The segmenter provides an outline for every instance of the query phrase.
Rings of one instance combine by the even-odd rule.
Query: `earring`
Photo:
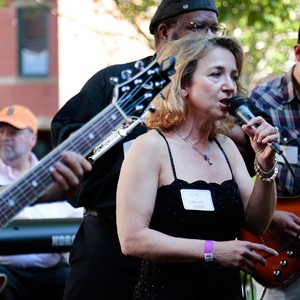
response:
[[[182,89],[181,90],[181,95],[183,98],[187,96],[188,94],[186,90]]]

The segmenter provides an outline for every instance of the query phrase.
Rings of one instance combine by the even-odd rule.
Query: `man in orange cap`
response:
[[[20,105],[13,105],[3,108],[0,112],[0,151],[2,160],[5,162],[12,160],[18,159],[22,161],[25,156],[28,161],[13,171],[17,177],[20,177],[28,171],[28,167],[31,163],[32,158],[27,153],[35,146],[37,139],[37,130],[38,126],[36,116],[27,108]],[[58,162],[54,164],[51,174],[56,182],[47,193],[46,192],[38,202],[51,202],[55,199],[60,198],[72,198],[77,191],[80,182],[84,173],[91,170],[90,164],[80,155],[72,151],[65,151],[61,153],[63,163]],[[75,160],[77,163],[73,164]]]
[[[4,108],[0,111],[0,123],[5,123],[10,124],[10,125],[19,129],[24,129],[28,128],[32,130],[32,132],[37,133],[37,120],[34,114],[27,108],[23,106],[19,105],[12,105]]]
[[[1,185],[9,184],[6,174],[9,166],[11,166],[11,170],[12,176],[19,178],[29,170],[36,160],[37,160],[33,154],[30,154],[31,150],[35,145],[37,141],[37,120],[33,113],[25,107],[18,105],[14,105],[3,108],[0,112],[0,166],[1,174],[0,172]]]
[[[0,295],[0,300],[37,299],[61,300],[63,295],[65,280],[68,273],[69,269],[65,254],[61,253],[36,253],[32,254],[11,255],[0,256],[0,273],[7,277],[7,281],[4,281],[5,286]],[[27,108],[20,105],[11,105],[0,110],[0,186],[7,186],[17,181],[26,173],[38,164],[38,160],[32,151],[37,141],[37,130],[38,128],[36,116]],[[20,219],[65,218],[80,217],[83,215],[82,209],[75,209],[66,201],[49,192],[49,194],[46,198],[58,202],[38,204],[24,208],[15,218]]]

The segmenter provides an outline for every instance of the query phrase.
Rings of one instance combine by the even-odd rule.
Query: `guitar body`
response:
[[[256,281],[265,287],[272,288],[284,287],[294,281],[300,274],[300,245],[299,241],[291,244],[284,241],[282,239],[279,235],[270,228],[269,228],[264,235],[258,236],[254,235],[243,229],[241,230],[239,239],[253,242],[263,244],[278,251],[279,255],[265,258],[268,264],[264,267],[258,264],[255,273],[251,275]],[[277,201],[276,210],[288,211],[300,216],[300,197],[292,197],[290,198],[279,198]],[[265,253],[259,253],[264,256],[265,256]]]

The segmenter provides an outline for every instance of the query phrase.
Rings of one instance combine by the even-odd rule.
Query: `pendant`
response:
[[[208,158],[208,155],[204,154],[206,155],[203,155],[205,161],[207,161],[209,165],[212,165],[212,161],[211,163],[209,156]]]

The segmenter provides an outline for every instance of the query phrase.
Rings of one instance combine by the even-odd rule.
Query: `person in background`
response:
[[[69,269],[67,258],[65,253],[35,253],[31,254],[9,255],[0,256],[0,273],[5,274],[8,279],[0,295],[0,300],[35,299],[40,299],[59,300],[63,298],[65,282]],[[3,108],[0,112],[0,186],[7,186],[15,182],[38,164],[38,160],[32,151],[37,141],[37,120],[35,115],[26,107],[19,105],[12,105]],[[36,204],[24,208],[14,219],[42,219],[83,217],[83,213],[82,209],[75,209],[65,200],[59,198],[54,200],[58,202]]]
[[[250,104],[255,106],[269,115],[274,126],[278,127],[281,137],[280,144],[291,168],[292,172],[289,169],[287,164],[282,158],[278,157],[278,175],[276,179],[277,194],[279,198],[288,197],[286,198],[298,197],[293,203],[295,204],[286,210],[276,210],[273,216],[270,228],[279,234],[281,240],[291,242],[298,237],[299,241],[300,227],[300,212],[299,208],[300,202],[300,156],[299,152],[300,142],[300,43],[300,28],[299,28],[297,44],[294,47],[294,51],[296,63],[287,73],[283,75],[259,85],[252,89],[249,95],[248,100]],[[277,288],[267,289],[263,299],[280,299],[293,300],[300,299],[300,276],[296,280],[285,287]],[[282,206],[289,199],[281,199]]]
[[[145,126],[137,126],[131,133],[96,161],[91,173],[87,175],[79,192],[72,202],[75,207],[85,207],[84,219],[72,247],[70,257],[70,272],[66,282],[65,300],[100,299],[132,299],[133,290],[135,285],[140,267],[140,259],[124,256],[121,251],[117,234],[115,208],[116,202],[116,189],[121,165],[124,158],[124,149],[138,136],[146,131]],[[218,10],[213,0],[163,0],[152,18],[150,25],[150,31],[154,36],[157,55],[169,41],[180,38],[188,34],[196,32],[201,35],[221,35],[225,33],[225,28],[218,23]],[[88,80],[79,93],[69,100],[58,112],[52,120],[52,138],[54,146],[60,144],[73,132],[79,129],[98,113],[111,103],[113,92],[113,87],[110,82],[111,77],[119,76],[123,70],[132,69],[132,77],[139,71],[134,68],[135,62],[131,62],[126,64],[116,65],[101,70]],[[151,63],[157,56],[152,56],[141,59],[145,66]]]
[[[117,191],[117,226],[121,247],[124,255],[140,257],[143,261],[134,299],[242,299],[240,270],[252,273],[257,264],[265,265],[266,261],[258,252],[263,250],[266,254],[277,255],[275,250],[260,244],[236,240],[240,228],[244,227],[257,234],[263,233],[270,223],[276,201],[275,181],[276,171],[275,152],[268,146],[268,142],[277,141],[279,137],[278,132],[261,117],[254,118],[242,128],[250,137],[251,144],[256,155],[255,160],[258,178],[254,184],[238,149],[232,140],[224,135],[226,127],[230,128],[228,118],[227,103],[229,99],[241,91],[240,81],[244,56],[242,46],[239,41],[230,36],[214,37],[205,37],[195,34],[170,43],[158,58],[162,60],[171,55],[176,57],[175,73],[171,78],[171,82],[163,92],[164,101],[158,97],[155,102],[156,111],[147,116],[146,123],[149,131],[136,139],[125,158],[121,169]],[[258,125],[257,131],[252,128],[253,123]]]

